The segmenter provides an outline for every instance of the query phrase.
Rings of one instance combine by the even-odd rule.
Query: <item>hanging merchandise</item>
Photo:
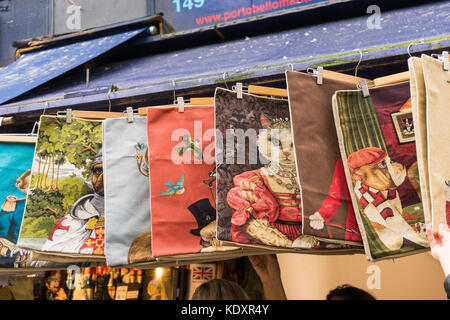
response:
[[[131,122],[126,118],[107,119],[103,121],[103,155],[105,198],[105,253],[108,266],[116,266],[155,261],[152,255],[151,248],[150,194],[149,179],[146,117],[135,116]]]
[[[354,89],[354,84],[337,80],[324,78],[319,86],[315,76],[309,74],[292,71],[287,71],[286,75],[294,146],[295,157],[299,183],[301,184],[301,195],[303,219],[303,234],[315,236],[325,241],[363,245],[352,204],[346,180],[333,118],[332,101],[333,94],[339,90]]]
[[[102,151],[102,122],[55,116],[41,116],[38,137],[32,170],[30,190],[25,209],[24,217],[18,243],[21,248],[34,250],[33,254],[43,258],[49,258],[53,261],[69,262],[76,261],[104,261],[104,197]]]
[[[429,184],[427,134],[426,103],[426,92],[423,72],[422,59],[417,57],[411,57],[408,61],[410,82],[411,100],[413,119],[413,123],[416,146],[417,161],[420,184],[420,191],[421,201],[423,205],[425,222],[427,223],[431,223],[431,208]]]
[[[297,179],[290,126],[288,104],[285,100],[264,98],[217,88],[215,96],[215,108],[217,139],[217,181],[218,239],[246,244],[255,244],[278,247],[291,248],[295,247],[312,248],[320,245],[314,237],[302,237],[302,215],[300,199],[300,191]]]
[[[428,147],[428,161],[429,183],[431,204],[433,229],[437,230],[439,223],[446,224],[450,227],[450,167],[449,163],[450,155],[450,135],[448,125],[448,117],[450,109],[450,92],[449,88],[450,78],[448,51],[441,60],[435,59],[426,55],[422,55],[423,69],[426,91],[426,115]]]
[[[268,249],[272,251],[291,251],[298,252],[302,249],[312,249],[307,251],[324,253],[325,248],[329,254],[334,249],[349,249],[344,245],[339,245],[319,242],[315,237],[302,234],[302,210],[294,154],[288,104],[286,100],[261,97],[245,93],[237,86],[235,92],[217,87],[215,97],[217,165],[217,210],[218,218],[217,229],[218,239],[246,246]]]
[[[216,211],[214,207],[215,201],[215,190],[214,110],[213,106],[191,106],[182,109],[175,107],[151,107],[147,109],[149,157],[152,236],[152,253],[156,257],[198,253],[216,253],[218,257],[225,255],[227,250],[237,251],[238,248],[222,246],[216,238]],[[201,254],[195,257],[201,259]]]
[[[413,128],[409,81],[398,84],[375,88],[368,92],[357,90],[337,91],[333,98],[333,108],[339,142],[347,180],[367,256],[370,261],[407,255],[425,251],[429,247],[425,231],[425,223],[421,195]]]
[[[25,267],[30,257],[30,252],[22,249],[16,246],[22,221],[24,209],[30,181],[31,169],[36,139],[35,135],[0,135],[0,170],[2,178],[0,181],[0,200],[2,204],[0,214],[0,268],[10,268]]]

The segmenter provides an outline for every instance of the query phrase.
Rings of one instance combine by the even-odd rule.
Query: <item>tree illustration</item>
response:
[[[45,191],[40,189],[36,189],[30,191],[28,195],[28,200],[27,204],[26,211],[28,217],[34,217],[46,215],[48,216],[52,215],[57,218],[64,215],[64,209],[62,203],[64,198],[63,194],[57,191]]]
[[[62,205],[67,212],[76,200],[77,200],[81,197],[89,193],[92,193],[92,189],[82,180],[76,177],[70,177],[62,179],[59,183],[59,191],[64,195],[64,199]]]
[[[34,189],[54,190],[58,190],[59,178],[59,168],[68,161],[78,169],[82,170],[83,177],[87,179],[90,174],[90,166],[91,160],[101,148],[102,136],[102,128],[100,122],[77,121],[75,118],[72,123],[68,124],[63,121],[53,117],[43,117],[41,120],[38,143],[36,149],[38,158],[38,171],[37,178],[34,179]]]
[[[68,213],[73,204],[82,196],[93,191],[83,179],[88,179],[90,175],[90,165],[94,157],[101,150],[102,136],[102,126],[101,122],[82,121],[75,119],[69,124],[63,119],[55,117],[42,117],[40,121],[39,135],[36,147],[37,172],[34,172],[30,186],[23,227],[22,237],[47,237],[58,220]],[[60,167],[64,167],[68,162],[81,171],[82,178],[75,175],[59,179]]]
[[[101,150],[102,136],[102,126],[97,122],[89,122],[76,122],[69,126],[64,126],[62,130],[62,134],[65,138],[63,143],[64,143],[66,159],[77,168],[82,170],[83,177],[87,179],[90,174],[90,164],[93,157]]]

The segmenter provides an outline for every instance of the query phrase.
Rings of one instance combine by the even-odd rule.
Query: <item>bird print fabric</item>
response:
[[[184,185],[184,180],[185,174],[183,174],[179,180],[174,184],[173,184],[170,179],[168,182],[164,183],[164,185],[169,187],[170,188],[157,196],[162,196],[179,195],[183,194],[185,190]]]
[[[149,153],[150,187],[152,235],[152,252],[155,257],[200,253],[205,246],[214,242],[216,217],[214,196],[216,187],[211,183],[211,172],[215,170],[214,106],[190,106],[185,108],[185,113],[179,113],[176,107],[156,107],[148,108],[147,121]],[[214,231],[207,234],[205,229]]]

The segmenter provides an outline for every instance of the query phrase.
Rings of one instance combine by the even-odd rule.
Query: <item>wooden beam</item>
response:
[[[252,85],[248,85],[248,93],[258,95],[267,96],[282,97],[287,98],[288,96],[287,90],[285,89],[274,88],[261,86]]]
[[[399,73],[391,75],[374,79],[373,82],[376,88],[377,87],[392,84],[407,81],[409,81],[409,72],[407,71],[405,72]]]
[[[36,143],[37,138],[36,136],[24,135],[10,135],[4,134],[6,135],[0,135],[0,142],[19,143]]]
[[[126,113],[114,112],[91,111],[78,110],[73,110],[72,113],[73,118],[94,119],[99,119],[97,120],[112,118],[117,118],[126,117]]]

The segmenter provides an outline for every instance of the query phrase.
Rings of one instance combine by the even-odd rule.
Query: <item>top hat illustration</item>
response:
[[[216,219],[216,210],[211,206],[210,202],[206,197],[190,205],[188,209],[194,216],[196,220],[198,225],[198,229],[191,229],[190,231],[192,235],[200,236],[200,232],[203,228]]]

